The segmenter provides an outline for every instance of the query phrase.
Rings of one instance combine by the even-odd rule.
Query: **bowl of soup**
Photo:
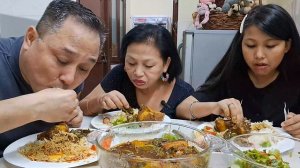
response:
[[[118,167],[127,168],[132,167],[145,168],[152,167],[150,168],[187,167],[208,167],[212,144],[210,139],[206,134],[195,128],[185,125],[175,123],[161,122],[154,122],[137,122],[119,125],[111,128],[108,132],[103,133],[97,137],[96,143],[98,147],[99,165],[104,168],[113,168]]]

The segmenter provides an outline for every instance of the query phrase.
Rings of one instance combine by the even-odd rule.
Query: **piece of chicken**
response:
[[[228,139],[234,136],[242,134],[250,133],[251,131],[251,125],[250,121],[245,118],[244,118],[242,122],[237,124],[238,123],[234,123],[231,119],[222,118],[218,117],[215,121],[215,127],[216,131],[221,132],[227,131],[224,134],[224,138],[227,139]]]
[[[64,132],[69,132],[69,128],[67,124],[65,122],[61,122],[63,123],[60,123],[52,127],[48,130],[41,133],[37,135],[37,140],[41,140],[46,139],[50,140],[53,136],[55,134],[59,132],[59,131]]]
[[[161,112],[155,111],[146,106],[142,106],[139,112],[138,111],[138,115],[137,117],[138,121],[161,121],[165,118],[164,117],[165,114]]]

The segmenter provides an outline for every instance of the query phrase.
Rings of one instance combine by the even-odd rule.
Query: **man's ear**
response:
[[[38,39],[39,37],[38,33],[35,27],[31,26],[27,29],[24,39],[24,48],[27,49],[33,44],[34,40]]]

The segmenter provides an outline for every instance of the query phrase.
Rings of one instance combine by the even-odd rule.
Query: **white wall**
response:
[[[0,0],[0,13],[12,16],[16,16],[30,19],[37,20],[39,19],[46,7],[52,0]]]
[[[0,0],[0,37],[20,36],[24,34],[28,26],[33,25],[35,25],[42,15],[47,6],[52,0]]]
[[[0,37],[16,36],[23,35],[28,25],[34,25],[41,16],[46,7],[52,0],[0,0]],[[130,16],[137,15],[166,15],[172,18],[173,10],[173,0],[127,0],[127,4],[126,23],[126,33],[129,29],[130,23]],[[187,29],[194,29],[192,22],[192,12],[196,10],[196,6],[199,0],[178,0],[179,5],[178,10],[178,23],[177,46],[182,42],[182,32]],[[300,0],[263,0],[263,2],[271,3],[275,3],[281,5],[287,9],[294,17],[299,30],[300,32]],[[292,6],[295,6],[295,9],[292,9]]]
[[[295,18],[294,16],[298,29],[299,33],[300,31],[300,0],[297,0],[295,6],[296,6],[294,10],[295,10]]]
[[[143,16],[150,15],[163,16],[167,16],[171,18],[171,22],[172,21],[173,9],[173,0],[127,0],[126,3],[126,31],[127,33],[130,29],[131,24],[130,23],[130,17],[133,16]]]
[[[263,4],[277,4],[281,6],[285,9],[293,16],[294,16],[294,11],[293,7],[294,3],[295,2],[300,0],[263,0],[263,2],[262,0]]]
[[[196,12],[196,7],[199,1],[200,0],[178,0],[178,17],[177,42],[177,47],[181,42],[182,44],[183,35],[183,31],[188,29],[190,30],[195,29],[192,22],[192,14],[195,10]]]
[[[21,36],[26,32],[27,27],[31,25],[35,25],[43,13],[46,7],[51,1],[52,0],[0,0],[0,37]]]

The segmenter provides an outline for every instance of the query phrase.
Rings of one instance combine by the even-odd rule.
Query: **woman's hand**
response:
[[[287,120],[281,123],[282,128],[287,132],[293,136],[293,137],[300,138],[300,114],[295,114],[291,112],[289,112],[287,118]]]
[[[113,91],[106,93],[102,94],[100,99],[100,103],[104,109],[107,109],[105,110],[120,108],[118,109],[126,108],[124,109],[130,108],[129,104],[124,95],[118,91],[114,90]]]
[[[217,104],[219,108],[217,108],[218,110],[213,111],[213,114],[218,115],[219,115],[231,118],[233,122],[238,123],[242,122],[243,118],[243,112],[241,104],[239,100],[232,98],[228,98],[230,99],[225,99],[218,102],[217,103]]]

